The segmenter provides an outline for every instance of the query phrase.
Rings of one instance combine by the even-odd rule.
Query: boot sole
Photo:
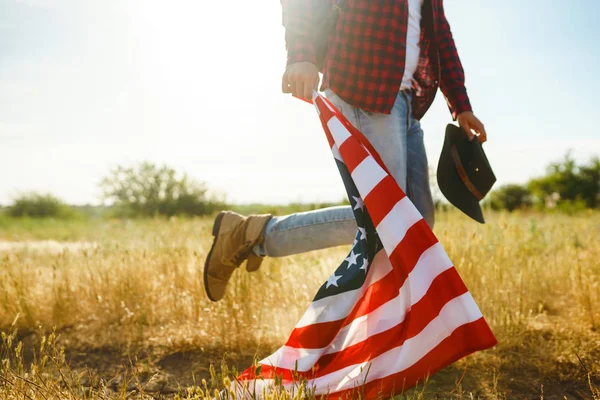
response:
[[[208,286],[208,267],[212,253],[218,239],[218,235],[221,225],[222,220],[226,212],[220,212],[217,216],[213,225],[212,234],[214,237],[213,243],[210,250],[208,254],[205,262],[203,275],[205,292],[206,292],[207,296],[210,300],[214,302],[218,301],[213,298],[210,293]]]

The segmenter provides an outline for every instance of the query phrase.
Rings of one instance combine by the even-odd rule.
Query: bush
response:
[[[567,153],[563,161],[550,164],[545,176],[530,180],[528,184],[528,188],[538,201],[538,203],[547,203],[550,198],[550,204],[559,207],[561,203],[565,203],[565,209],[578,208],[597,208],[600,203],[600,158],[596,157],[592,158],[588,164],[577,164],[569,152]],[[552,198],[557,195],[556,201]]]
[[[510,211],[531,206],[532,203],[531,194],[526,187],[516,184],[509,184],[500,187],[491,193],[489,203],[490,207],[494,210],[500,210],[505,209]]]
[[[14,200],[13,205],[8,208],[8,214],[13,217],[21,217],[44,218],[48,217],[63,218],[72,217],[74,214],[73,210],[60,199],[50,194],[31,193],[22,195]]]
[[[146,217],[159,215],[168,216],[182,215],[195,216],[210,214],[223,207],[223,202],[208,196],[206,187],[202,184],[191,179],[186,175],[178,176],[175,170],[165,166],[160,167],[148,162],[144,162],[132,167],[118,166],[106,177],[101,180],[100,187],[103,192],[103,198],[115,206],[114,211],[118,216],[133,217]]]

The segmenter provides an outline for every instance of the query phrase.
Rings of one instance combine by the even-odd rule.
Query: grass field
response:
[[[225,300],[212,304],[203,292],[202,265],[211,243],[211,219],[50,221],[0,219],[0,329],[2,333],[0,379],[0,398],[31,399],[70,398],[180,397],[207,398],[206,393],[223,386],[223,376],[251,365],[255,357],[265,356],[282,344],[322,282],[347,254],[348,246],[278,259],[267,259],[258,273],[237,272]],[[449,367],[400,398],[419,399],[600,399],[600,212],[570,216],[555,214],[490,214],[486,225],[477,225],[455,212],[440,214],[435,231],[500,342],[494,349],[478,353]]]

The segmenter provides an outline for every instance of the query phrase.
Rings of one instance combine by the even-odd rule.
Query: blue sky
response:
[[[239,0],[221,2],[130,0],[105,0],[101,2],[74,0],[0,0],[0,205],[22,192],[34,190],[52,193],[72,203],[98,203],[97,181],[113,166],[147,160],[167,164],[202,181],[234,202],[328,201],[341,199],[345,193],[313,108],[280,93],[280,77],[286,63],[279,1],[250,2]],[[561,158],[569,148],[582,163],[600,152],[600,131],[597,125],[600,58],[600,2],[589,0],[468,1],[452,0],[444,4],[466,72],[467,86],[475,112],[486,125],[489,140],[485,148],[499,183],[522,182],[544,172],[547,163]],[[445,126],[451,119],[440,94],[422,122],[431,167],[436,167]]]

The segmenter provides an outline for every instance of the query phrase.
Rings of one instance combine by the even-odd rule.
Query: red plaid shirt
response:
[[[390,113],[398,93],[404,73],[408,16],[408,0],[348,0],[344,10],[340,14],[335,33],[331,38],[323,70],[324,74],[322,89],[329,88],[348,103],[364,110],[382,113]],[[413,116],[420,120],[432,103],[439,85],[444,95],[454,119],[463,111],[470,111],[471,107],[464,83],[464,73],[444,11],[442,0],[424,0],[422,13],[419,63],[414,75]],[[286,41],[288,53],[288,64],[305,61],[315,63],[315,55],[310,32],[313,26],[313,16],[318,12],[326,12],[333,0],[282,0],[284,14],[283,23],[286,28]]]

